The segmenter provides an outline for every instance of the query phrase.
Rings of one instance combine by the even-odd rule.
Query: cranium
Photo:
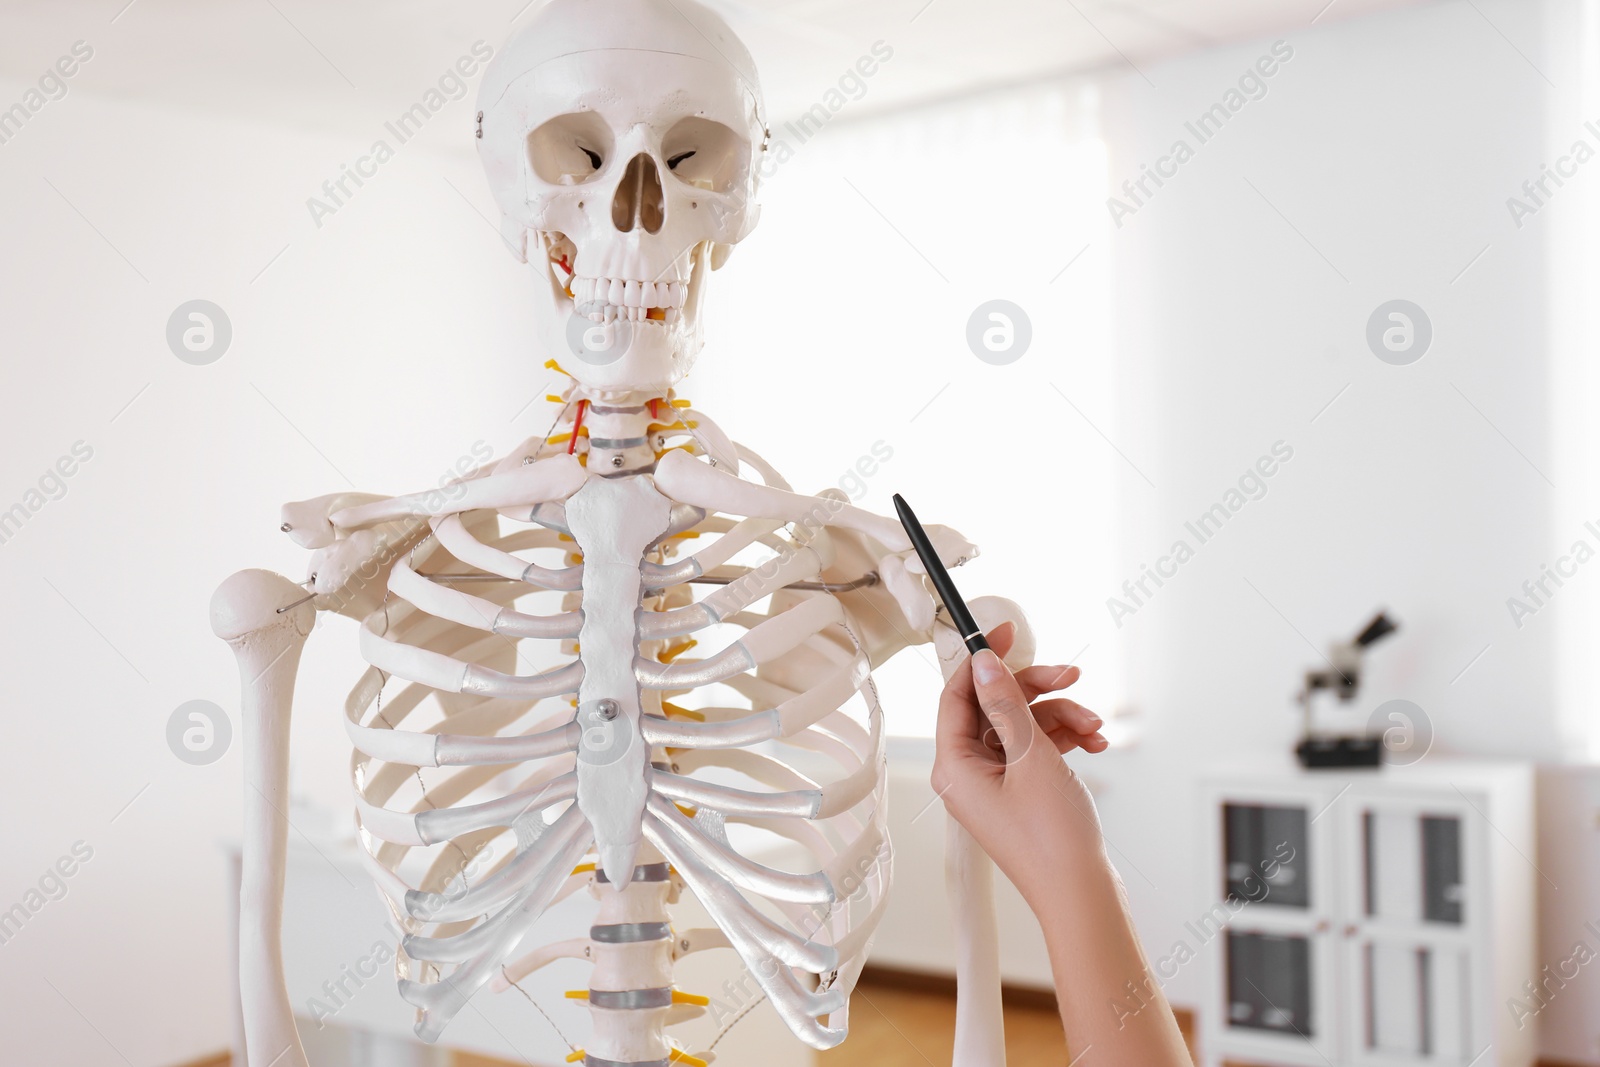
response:
[[[754,227],[759,213],[754,200],[766,131],[758,79],[749,53],[719,16],[690,0],[552,0],[510,41],[485,72],[480,91],[480,156],[502,213],[502,232],[515,253],[538,273],[541,328],[545,344],[589,391],[599,396],[661,395],[687,372],[702,343],[701,308],[707,276]]]

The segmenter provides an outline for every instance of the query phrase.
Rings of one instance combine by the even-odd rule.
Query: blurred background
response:
[[[707,350],[680,391],[807,492],[835,486],[882,513],[896,491],[983,547],[961,585],[1023,602],[1048,660],[1082,665],[1081,699],[1111,719],[1112,752],[1072,761],[1090,783],[1156,975],[1208,1064],[1600,1064],[1600,730],[1593,654],[1600,614],[1594,307],[1600,139],[1600,5],[1593,0],[711,0],[757,58],[773,123],[762,223],[711,282]],[[397,493],[433,485],[460,460],[544,433],[555,415],[532,318],[531,278],[502,245],[472,139],[476,79],[450,76],[459,58],[499,47],[540,1],[6,0],[0,4],[0,411],[0,592],[6,604],[0,979],[8,1064],[223,1064],[236,1036],[230,900],[241,804],[235,663],[206,623],[211,590],[244,566],[304,576],[305,556],[277,530],[280,503],[348,489]],[[292,987],[317,1064],[561,1063],[569,1046],[517,993],[483,997],[437,1052],[413,1048],[391,978],[347,979],[384,937],[374,893],[353,862],[342,697],[359,672],[354,627],[333,619],[308,644],[294,726],[295,839],[286,934]],[[941,892],[943,823],[927,785],[938,671],[912,650],[884,668],[899,886],[852,1017],[859,1032],[829,1063],[947,1063],[952,937]],[[1062,1063],[1038,931],[1017,897],[1004,897],[1002,922],[1015,1063]],[[720,1047],[725,1062],[811,1063],[762,1005]],[[1327,759],[1380,737],[1385,768],[1304,770],[1293,755],[1308,720]],[[198,306],[216,331],[202,359],[168,338]],[[348,197],[325,189],[383,141],[389,158]],[[571,972],[538,987],[561,1029],[582,1027],[559,995]],[[200,748],[178,742],[195,700],[212,724]],[[1399,630],[1358,650],[1350,642],[1382,610]],[[424,100],[431,117],[403,142],[388,124]]]

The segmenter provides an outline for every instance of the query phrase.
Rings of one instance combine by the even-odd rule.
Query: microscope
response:
[[[1316,731],[1313,718],[1313,697],[1318,691],[1331,690],[1336,694],[1340,704],[1350,704],[1358,694],[1363,658],[1369,647],[1398,630],[1398,625],[1381,610],[1351,641],[1335,643],[1330,649],[1327,667],[1307,670],[1302,688],[1296,698],[1302,713],[1302,739],[1294,750],[1299,761],[1306,769],[1373,767],[1381,765],[1384,750],[1382,737],[1378,735],[1351,735]]]

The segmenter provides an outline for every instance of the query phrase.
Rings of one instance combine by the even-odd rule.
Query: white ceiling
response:
[[[80,38],[95,48],[95,56],[73,83],[73,91],[112,95],[222,115],[362,134],[410,104],[476,39],[498,48],[512,26],[528,19],[528,0],[103,0],[0,0],[0,80],[32,81]],[[852,111],[860,114],[991,86],[1079,70],[1142,70],[1161,58],[1235,39],[1295,31],[1406,2],[1402,0],[1051,0],[711,0],[750,47],[762,70],[772,116],[783,118],[810,106],[877,40],[892,47],[895,55]]]

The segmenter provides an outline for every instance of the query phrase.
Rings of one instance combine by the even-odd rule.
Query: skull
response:
[[[479,90],[479,154],[502,214],[502,232],[514,252],[538,274],[541,329],[546,346],[591,394],[611,399],[662,395],[687,372],[703,341],[701,315],[706,277],[755,226],[760,211],[754,201],[766,132],[759,82],[747,51],[719,16],[691,0],[550,0],[490,63]]]

